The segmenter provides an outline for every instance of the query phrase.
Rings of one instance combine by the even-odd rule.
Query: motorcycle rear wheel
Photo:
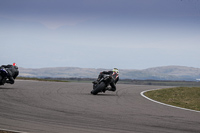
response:
[[[2,80],[3,80],[1,74],[0,77],[0,85],[4,85],[4,84]]]

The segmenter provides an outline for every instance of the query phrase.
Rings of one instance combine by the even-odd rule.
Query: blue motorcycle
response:
[[[0,85],[4,85],[6,82],[6,78],[7,80],[8,73],[5,68],[1,68],[0,71]]]

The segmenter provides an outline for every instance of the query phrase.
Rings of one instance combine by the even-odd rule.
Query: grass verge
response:
[[[154,100],[164,103],[180,107],[195,110],[200,111],[200,87],[175,87],[177,88],[172,88],[164,89],[149,91],[143,94],[146,96]]]
[[[0,130],[0,133],[15,133],[17,132],[7,131]]]
[[[36,78],[22,77],[17,77],[17,79],[24,80],[33,80],[42,81],[46,81],[59,82],[69,82],[69,81],[56,79],[45,78],[47,79],[40,78]]]

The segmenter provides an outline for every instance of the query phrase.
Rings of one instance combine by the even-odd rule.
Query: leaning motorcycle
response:
[[[0,70],[0,85],[4,85],[6,83],[7,75],[8,75],[7,71],[3,68],[1,69]]]
[[[93,91],[92,89],[91,94],[96,95],[100,92],[105,92],[106,88],[110,83],[112,79],[112,76],[108,75],[103,75],[103,77],[97,82],[98,81],[93,82]]]

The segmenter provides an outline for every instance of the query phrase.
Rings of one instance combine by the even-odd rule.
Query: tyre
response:
[[[102,91],[106,86],[104,82],[101,82],[96,88],[91,91],[91,94],[95,95]]]
[[[0,85],[3,85],[2,78],[1,74],[0,77]]]

